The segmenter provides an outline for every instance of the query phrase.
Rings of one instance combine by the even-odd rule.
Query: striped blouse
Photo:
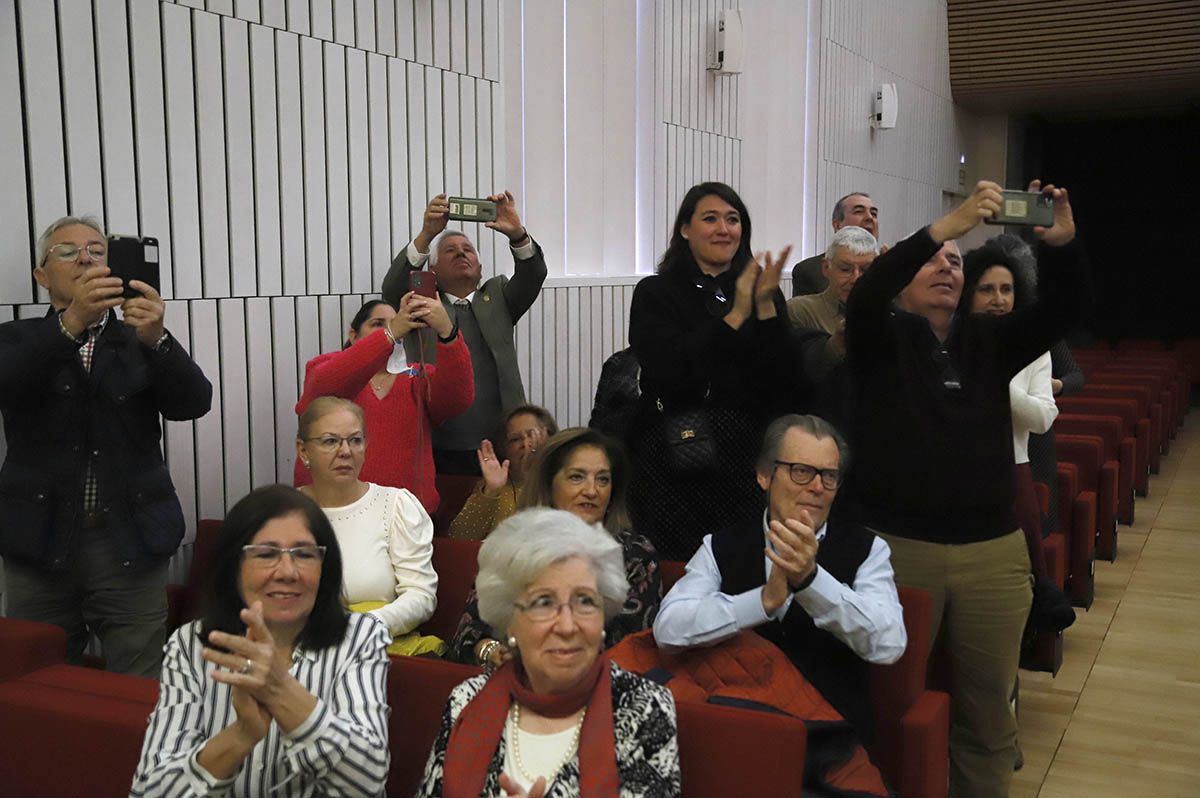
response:
[[[229,686],[210,679],[215,666],[202,660],[199,621],[177,629],[166,645],[159,700],[151,715],[130,796],[233,796],[285,798],[325,795],[381,796],[389,771],[386,686],[388,663],[386,647],[391,641],[384,624],[371,615],[351,613],[342,643],[314,651],[296,648],[290,672],[318,701],[307,720],[285,735],[275,722],[232,778],[218,780],[198,765],[197,756],[208,740],[235,721]]]

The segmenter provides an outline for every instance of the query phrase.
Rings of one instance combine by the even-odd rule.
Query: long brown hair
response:
[[[577,427],[564,430],[548,439],[545,444],[534,456],[534,460],[527,469],[527,475],[518,499],[518,508],[553,507],[553,479],[562,469],[572,453],[580,447],[591,446],[602,450],[608,458],[612,477],[612,488],[608,507],[603,522],[606,529],[615,536],[631,529],[626,503],[626,496],[630,475],[630,466],[623,446],[613,438],[592,428]]]

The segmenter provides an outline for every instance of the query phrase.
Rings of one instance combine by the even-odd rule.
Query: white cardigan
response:
[[[348,604],[369,601],[386,601],[386,606],[372,611],[387,627],[393,637],[408,633],[432,616],[435,609],[438,578],[431,563],[433,528],[431,519],[415,496],[407,490],[368,483],[368,490],[360,499],[350,505],[323,509],[333,526],[342,553],[344,594]]]

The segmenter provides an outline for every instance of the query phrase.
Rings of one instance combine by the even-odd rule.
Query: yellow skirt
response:
[[[447,651],[447,644],[438,637],[429,635],[423,635],[416,631],[405,634],[394,638],[391,644],[387,648],[388,654],[407,656],[413,656],[430,653],[440,657]],[[366,601],[352,604],[348,608],[354,612],[365,613],[386,606],[386,602],[378,601]]]

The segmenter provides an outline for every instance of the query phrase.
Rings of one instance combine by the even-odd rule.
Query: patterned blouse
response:
[[[611,682],[615,748],[621,798],[673,798],[681,795],[681,780],[674,699],[666,688],[611,664],[612,674]],[[440,728],[429,757],[417,798],[431,798],[443,795],[443,777],[446,751],[452,728],[466,705],[481,691],[489,676],[481,674],[457,686],[449,697]],[[580,795],[578,753],[562,767],[546,793],[546,798],[573,798]],[[489,766],[481,796],[503,796],[499,781],[505,763],[507,740],[502,736]]]
[[[615,535],[622,545],[627,577],[630,587],[622,612],[608,621],[605,630],[605,647],[611,647],[628,635],[652,627],[663,597],[662,585],[656,550],[647,538],[628,531]],[[454,637],[450,643],[446,658],[466,664],[476,665],[475,648],[481,639],[494,637],[493,632],[479,616],[477,596],[473,587]]]

